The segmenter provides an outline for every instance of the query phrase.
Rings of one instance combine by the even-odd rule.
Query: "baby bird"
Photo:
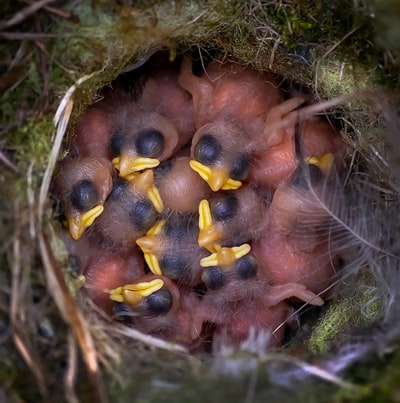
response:
[[[328,180],[327,163],[320,162],[319,166],[312,164],[306,164],[298,167],[290,177],[279,185],[273,197],[272,202],[267,213],[267,224],[264,235],[253,241],[252,250],[266,274],[274,284],[284,284],[288,282],[294,282],[304,285],[316,294],[323,293],[338,278],[335,266],[336,257],[333,246],[329,242],[330,238],[334,239],[334,227],[330,218],[329,199],[333,197],[333,184]],[[332,166],[332,158],[323,158],[330,159]]]
[[[112,162],[121,177],[129,179],[137,172],[158,166],[161,160],[165,160],[172,155],[178,144],[179,134],[174,124],[168,119],[159,113],[148,110],[133,109],[128,114],[129,118],[122,122],[119,129],[112,134],[110,146],[113,157]]]
[[[109,291],[122,284],[132,282],[136,279],[144,275],[144,261],[142,255],[137,247],[133,247],[124,253],[119,250],[110,249],[104,246],[99,239],[95,239],[86,233],[78,240],[74,240],[69,237],[65,237],[65,242],[70,255],[70,260],[74,268],[79,274],[84,276],[84,283],[81,291],[93,301],[98,308],[108,315],[112,315],[113,304],[109,297]]]
[[[192,215],[173,214],[166,219],[158,222],[147,232],[146,236],[139,238],[136,242],[142,250],[146,261],[152,273],[156,275],[163,275],[175,281],[180,285],[183,284],[193,286],[198,285],[201,281],[201,271],[200,260],[207,255],[206,251],[198,246],[197,242],[198,232],[195,220]]]
[[[157,55],[149,61],[143,79],[144,85],[141,97],[133,106],[128,106],[127,117],[119,129],[112,135],[111,146],[114,155],[113,164],[119,171],[121,177],[128,177],[133,173],[148,168],[155,168],[162,161],[171,157],[173,153],[189,142],[195,131],[193,116],[193,103],[189,94],[177,84],[179,70],[162,55]],[[164,69],[159,69],[161,64]]]
[[[201,259],[200,264],[204,269],[203,270],[201,278],[206,287],[211,290],[217,290],[222,288],[233,279],[240,280],[245,280],[254,277],[257,273],[257,268],[258,264],[255,258],[249,253],[251,248],[249,244],[244,244],[240,246],[231,248],[223,247],[217,247],[216,252],[205,258]]]
[[[176,63],[170,63],[165,55],[154,55],[146,65],[145,73],[135,79],[135,93],[131,93],[118,80],[111,86],[103,89],[100,94],[101,99],[87,108],[81,120],[73,130],[71,138],[71,148],[73,156],[93,156],[113,159],[113,164],[118,170],[121,177],[130,178],[133,173],[158,166],[159,161],[168,159],[177,150],[189,142],[195,131],[193,116],[193,103],[190,95],[177,84],[179,69]]]
[[[159,112],[154,92],[158,92],[154,81],[150,81],[144,86],[142,97],[135,101],[119,84],[114,90],[109,88],[103,91],[102,99],[87,108],[81,120],[74,129],[71,140],[72,155],[101,157],[113,160],[113,165],[118,169],[120,176],[129,178],[135,173],[158,165],[160,159],[165,159],[171,156],[178,143],[179,136],[175,125],[166,117]]]
[[[246,129],[251,135],[258,134],[260,128],[264,127],[265,121],[265,116],[271,108],[283,101],[283,96],[279,87],[278,80],[273,75],[255,70],[250,67],[244,67],[232,62],[222,63],[213,60],[199,77],[192,73],[192,61],[187,58],[182,63],[179,84],[192,95],[195,114],[195,123],[197,130],[206,124],[219,120],[241,122]]]
[[[199,301],[198,297],[187,289],[180,287],[179,290],[175,283],[165,276],[146,275],[129,284],[124,284],[110,291],[110,300],[124,305],[117,306],[117,318],[120,311],[121,316],[131,320],[134,327],[146,333],[166,339],[169,341],[189,345],[198,338],[201,332],[203,322],[201,318],[197,313],[197,308]]]
[[[178,212],[185,213],[193,213],[197,212],[199,203],[202,199],[210,196],[211,191],[207,184],[189,166],[190,157],[179,157],[172,160],[163,162],[158,168],[154,170],[155,179],[155,183],[158,189],[165,208]]]
[[[261,185],[266,185],[276,187],[292,173],[296,168],[296,154],[294,138],[296,134],[296,122],[293,118],[290,123],[284,123],[286,116],[305,102],[305,98],[301,97],[294,97],[272,108],[266,120],[265,127],[262,133],[254,143],[256,146],[254,150],[249,177],[251,181]],[[325,120],[319,117],[315,116],[301,121],[298,128],[302,144],[302,150],[305,158],[313,157],[318,158],[329,153],[336,159],[342,160],[346,150],[346,146],[334,128]]]
[[[150,81],[154,81],[152,91],[155,93],[146,95],[153,107],[158,104],[160,113],[167,117],[175,126],[179,134],[178,149],[190,142],[195,131],[194,112],[193,100],[190,94],[183,88],[179,85],[178,80],[180,73],[181,61],[177,59],[171,62],[168,54],[157,53],[151,58],[146,65],[146,70],[144,74],[144,79]],[[150,92],[150,87],[147,91]]]
[[[158,220],[163,209],[163,204],[161,200],[157,189],[154,184],[153,170],[147,170],[136,175],[132,180],[128,181],[120,178],[116,179],[109,197],[104,204],[104,211],[94,226],[92,232],[93,236],[100,236],[109,247],[130,248],[134,247],[137,239],[145,234]]]
[[[85,231],[103,212],[105,201],[112,189],[112,178],[114,174],[114,170],[111,164],[108,160],[102,158],[84,157],[76,157],[78,158],[67,159],[60,163],[53,182],[54,192],[60,200],[67,220],[69,230],[73,239],[78,240]]]
[[[246,185],[235,191],[217,192],[208,200],[202,200],[199,206],[199,226],[200,230],[198,240],[199,245],[211,251],[215,251],[215,245],[230,246],[236,246],[245,243],[258,236],[265,226],[265,207],[264,202],[261,197],[255,190]]]
[[[248,135],[239,124],[234,124],[227,121],[217,121],[205,125],[198,130],[192,140],[190,166],[195,171],[207,182],[211,189],[215,192],[219,190],[233,190],[237,189],[242,185],[242,181],[248,177],[250,166],[251,146]]]
[[[279,326],[287,321],[293,322],[292,315],[294,311],[284,300],[294,297],[313,305],[323,305],[322,299],[307,289],[304,285],[291,282],[281,285],[272,286],[270,282],[263,273],[258,271],[258,263],[254,256],[248,252],[250,248],[243,246],[233,252],[233,248],[222,248],[223,253],[217,252],[215,257],[208,259],[203,259],[202,264],[205,268],[202,277],[208,289],[202,300],[198,313],[204,320],[218,325],[214,334],[213,347],[221,343],[237,346],[242,342],[248,339],[252,331],[269,335],[273,333],[273,337],[266,339],[267,346],[275,346],[280,344],[283,337],[285,326]],[[233,253],[238,256],[230,263],[225,256]]]
[[[241,186],[241,182],[247,178],[249,171],[251,153],[253,149],[253,138],[258,137],[265,127],[265,118],[271,109],[282,101],[283,97],[276,78],[269,74],[259,72],[249,67],[245,68],[233,63],[226,63],[222,64],[215,61],[210,63],[201,76],[197,76],[192,73],[192,67],[190,59],[185,59],[182,65],[179,83],[192,95],[195,114],[197,132],[193,139],[191,153],[192,161],[191,166],[210,186],[213,191],[232,189],[236,189]]]
[[[255,299],[230,304],[229,308],[230,316],[217,325],[213,335],[212,346],[213,353],[230,346],[239,349],[245,349],[247,345],[253,344],[257,346],[257,353],[266,352],[268,349],[281,346],[283,341],[286,329],[288,328],[293,331],[298,329],[298,317],[295,312],[294,308],[284,301],[271,305],[265,303],[261,300]],[[218,312],[214,317],[218,317]]]
[[[127,117],[127,106],[133,104],[133,99],[121,84],[113,84],[101,90],[97,100],[85,110],[80,120],[72,129],[69,134],[70,150],[72,156],[87,156],[105,158],[111,160],[112,156],[110,145],[111,139],[114,133],[118,131],[120,125]]]

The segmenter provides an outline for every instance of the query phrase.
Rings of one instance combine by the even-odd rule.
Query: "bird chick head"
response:
[[[170,311],[172,304],[172,295],[165,287],[164,281],[159,278],[154,278],[153,280],[147,281],[141,281],[136,283],[124,285],[110,291],[110,299],[116,302],[125,304],[135,311],[147,314],[160,315],[165,314]]]
[[[104,209],[103,204],[110,193],[112,189],[112,182],[113,170],[112,166],[108,160],[102,158],[88,157],[78,157],[66,160],[60,164],[59,171],[54,180],[54,190],[59,197],[62,203],[68,226],[72,238],[76,240],[80,238],[87,228],[91,226],[97,217],[101,215]]]
[[[230,278],[236,278],[242,280],[253,278],[256,275],[258,263],[254,256],[250,252],[250,245],[244,244],[238,247],[228,248],[221,248],[215,253],[201,260],[201,266],[204,268],[202,274],[202,280],[208,289],[216,290],[225,286],[228,282]]]
[[[177,146],[179,137],[176,127],[169,119],[158,113],[147,113],[139,113],[126,123],[123,129],[115,131],[111,139],[110,146],[113,157],[112,163],[119,172],[120,177],[129,178],[137,172],[158,166],[160,161],[170,157]]]
[[[250,161],[249,155],[245,149],[246,146],[243,133],[234,125],[223,122],[219,122],[215,124],[207,124],[198,130],[193,139],[191,153],[192,159],[190,163],[191,168],[199,174],[209,185],[213,191],[224,190],[233,190],[237,189],[242,185],[242,181],[247,178],[249,173]]]

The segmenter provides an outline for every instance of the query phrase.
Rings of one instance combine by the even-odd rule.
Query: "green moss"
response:
[[[312,352],[317,353],[325,352],[337,346],[342,342],[341,335],[345,335],[351,333],[353,329],[360,329],[379,320],[382,314],[382,304],[376,297],[376,290],[373,286],[374,280],[370,275],[359,275],[353,281],[355,286],[346,289],[345,294],[330,303],[325,313],[314,326],[312,333],[307,342],[307,346]]]

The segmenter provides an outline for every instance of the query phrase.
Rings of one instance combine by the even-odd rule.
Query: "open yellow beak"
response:
[[[103,205],[97,205],[88,211],[82,214],[80,214],[67,218],[68,222],[68,227],[72,237],[74,240],[78,240],[83,234],[86,229],[93,224],[94,220],[99,216],[100,216],[104,209]]]
[[[222,233],[213,223],[209,202],[205,199],[200,202],[199,207],[199,230],[198,242],[199,246],[207,249],[211,252],[215,252],[215,246],[222,238]]]
[[[163,275],[159,264],[158,257],[160,250],[160,240],[159,235],[166,222],[165,220],[161,220],[151,227],[145,236],[138,238],[136,241],[137,244],[143,252],[145,260],[150,269],[153,274],[158,275]]]
[[[122,153],[120,157],[115,157],[112,161],[113,165],[119,172],[119,176],[130,180],[131,175],[135,173],[143,170],[157,167],[160,163],[158,159],[139,157],[130,155],[127,153]]]
[[[148,282],[144,282],[133,284],[128,284],[114,289],[109,292],[111,300],[118,302],[125,303],[133,307],[135,307],[145,298],[151,295],[155,292],[161,289],[164,285],[164,281],[160,279],[155,279]]]
[[[164,208],[163,203],[158,190],[154,183],[154,174],[152,170],[148,169],[143,172],[134,174],[131,179],[131,183],[134,188],[138,190],[141,194],[145,194],[152,203],[154,207],[158,213],[162,213]]]
[[[237,260],[243,257],[249,253],[251,249],[249,244],[244,244],[237,247],[227,248],[229,247],[219,247],[216,253],[211,254],[211,255],[200,260],[200,265],[203,267],[211,267],[215,266],[224,267],[229,267],[233,265]]]
[[[190,166],[193,170],[199,174],[201,178],[207,182],[212,190],[215,192],[219,190],[235,190],[239,188],[242,184],[242,182],[229,178],[229,172],[225,168],[219,167],[213,167],[211,168],[195,160],[190,160]]]

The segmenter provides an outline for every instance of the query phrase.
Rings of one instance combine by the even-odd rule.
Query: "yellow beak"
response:
[[[243,257],[249,253],[251,249],[250,244],[243,244],[243,245],[236,247],[229,248],[225,247],[219,247],[216,253],[214,253],[209,256],[205,258],[201,259],[200,264],[203,267],[214,267],[212,266],[228,267],[232,266],[237,260]]]
[[[242,182],[229,178],[229,172],[225,168],[221,167],[213,167],[211,168],[195,160],[191,160],[189,164],[192,169],[199,174],[201,178],[207,182],[212,190],[215,192],[219,190],[235,190],[239,188],[242,184]]]
[[[99,216],[100,216],[104,209],[103,205],[97,205],[88,211],[82,214],[78,214],[74,216],[67,218],[68,222],[68,227],[72,237],[74,240],[78,240],[83,234],[86,229],[93,224],[94,220]]]
[[[112,161],[113,165],[119,172],[119,176],[128,179],[133,173],[156,167],[161,163],[158,159],[148,158],[144,158],[131,155],[128,153],[122,153],[120,157],[115,157]]]
[[[205,199],[200,202],[199,207],[199,230],[198,242],[199,246],[207,249],[211,252],[215,252],[215,246],[222,238],[222,233],[213,223],[209,202]]]
[[[164,206],[158,190],[154,183],[154,174],[152,170],[148,169],[141,173],[137,173],[132,177],[130,182],[135,189],[142,194],[147,196],[152,203],[158,213],[162,213]]]
[[[134,284],[130,284],[119,287],[110,291],[110,299],[116,302],[122,302],[127,304],[133,307],[135,307],[145,298],[151,295],[155,292],[161,289],[164,285],[163,280],[159,279],[155,279],[149,282],[143,282]]]

